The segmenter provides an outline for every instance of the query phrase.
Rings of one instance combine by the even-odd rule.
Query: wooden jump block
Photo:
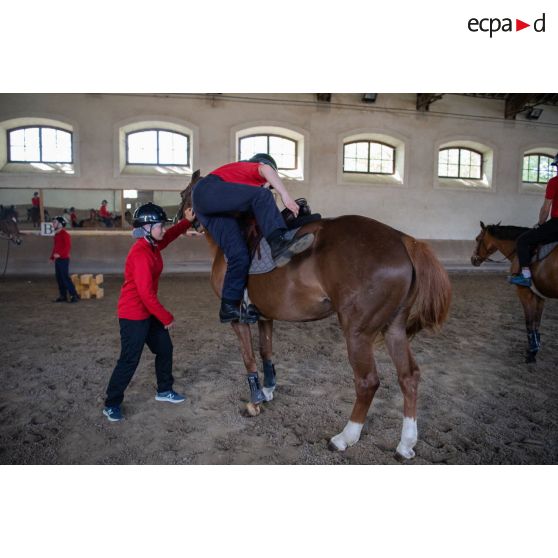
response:
[[[71,279],[79,295],[83,299],[90,299],[93,297],[99,299],[104,297],[104,289],[99,285],[102,285],[104,279],[102,274],[84,274],[80,275],[76,274],[72,274]]]
[[[85,285],[89,285],[91,280],[93,276],[92,274],[83,274],[80,276],[80,280],[81,284]]]

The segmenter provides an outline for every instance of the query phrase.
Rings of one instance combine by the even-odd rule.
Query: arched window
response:
[[[460,147],[450,147],[439,150],[438,172],[439,178],[460,178],[476,180],[482,179],[483,163],[483,157],[482,153],[471,149]]]
[[[554,158],[542,153],[531,153],[523,157],[522,181],[525,183],[533,183],[546,184],[550,178],[557,175],[556,167],[552,167],[550,164]]]
[[[43,126],[29,126],[8,129],[8,163],[73,163],[72,148],[72,133],[59,128]]]
[[[343,172],[348,173],[383,174],[391,175],[395,174],[395,147],[384,143],[373,141],[355,141],[344,144],[343,167]]]
[[[190,158],[190,139],[188,135],[162,129],[155,129],[145,130],[146,129],[132,132],[126,134],[126,165],[146,165],[169,166],[178,165],[185,166],[189,166]]]
[[[238,150],[239,156],[239,160],[247,160],[257,153],[266,153],[273,157],[277,163],[279,170],[294,170],[297,168],[298,142],[290,138],[278,135],[266,134],[257,134],[255,135],[250,135],[239,138],[239,146]]]

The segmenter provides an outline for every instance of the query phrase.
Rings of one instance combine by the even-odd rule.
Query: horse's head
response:
[[[182,200],[174,220],[176,222],[183,218],[184,210],[193,206],[192,201],[192,192],[195,185],[202,177],[199,169],[193,173],[190,182],[184,190],[180,192]],[[199,227],[199,223],[196,219],[192,226],[197,230]]]
[[[481,230],[475,239],[476,243],[475,250],[471,258],[471,262],[473,266],[478,267],[494,253],[498,250],[498,248],[494,241],[494,237],[490,233],[490,228],[500,224],[486,226],[482,221],[480,222]]]
[[[17,220],[14,216],[0,221],[0,232],[3,236],[11,241],[17,245],[20,245],[22,242],[21,234],[18,227]]]

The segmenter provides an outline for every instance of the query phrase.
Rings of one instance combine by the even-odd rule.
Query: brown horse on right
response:
[[[522,286],[517,286],[517,294],[523,307],[528,339],[528,346],[526,354],[526,363],[536,362],[536,356],[540,348],[540,336],[539,329],[543,313],[545,298],[558,298],[558,248],[554,248],[550,254],[542,260],[531,264],[531,270],[533,283],[538,293],[530,288]],[[472,266],[480,266],[485,260],[490,260],[490,256],[497,251],[501,252],[512,264],[516,271],[519,271],[516,253],[516,242],[518,237],[529,229],[525,227],[494,225],[485,225],[480,221],[481,230],[476,239],[476,247],[471,259]]]
[[[428,245],[375,220],[360,216],[345,216],[337,218],[320,220],[303,226],[299,233],[314,232],[315,241],[307,251],[296,256],[285,266],[264,274],[248,276],[248,292],[251,302],[257,306],[264,319],[259,321],[260,353],[264,363],[264,380],[268,380],[271,361],[272,320],[299,321],[319,320],[336,313],[346,341],[349,360],[354,372],[356,399],[350,418],[344,430],[330,440],[330,449],[342,451],[358,441],[368,411],[380,383],[374,357],[374,342],[381,334],[397,370],[399,384],[404,397],[403,426],[397,454],[408,459],[415,456],[414,447],[417,441],[417,392],[420,373],[409,344],[409,337],[423,329],[437,329],[445,320],[449,311],[451,288],[448,276]],[[232,323],[240,342],[243,359],[248,373],[257,371],[249,324]],[[220,297],[226,268],[223,252],[205,232],[214,254],[211,281],[214,291]],[[183,202],[177,215],[182,215],[184,207],[191,207],[192,186],[200,179],[197,170],[189,186],[182,193]],[[271,382],[264,381],[264,392],[270,401],[275,384],[274,369]]]

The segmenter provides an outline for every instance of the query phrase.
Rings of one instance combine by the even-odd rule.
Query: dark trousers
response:
[[[241,184],[225,182],[215,175],[209,175],[197,183],[193,192],[193,207],[197,218],[209,232],[216,242],[223,250],[227,260],[227,270],[224,280],[222,297],[231,300],[241,300],[246,283],[250,262],[248,249],[237,220],[234,214],[241,213],[253,213],[263,235],[267,238],[276,230],[285,228],[285,223],[277,207],[272,194],[268,189]]]
[[[517,250],[520,267],[529,267],[532,253],[531,251],[536,245],[549,242],[558,241],[558,218],[552,218],[541,225],[522,234],[517,240]]]
[[[155,356],[155,364],[157,383],[157,391],[161,392],[171,390],[173,385],[172,367],[173,353],[173,345],[168,331],[159,320],[153,317],[143,320],[135,320],[119,319],[121,340],[121,353],[106,390],[107,397],[105,403],[108,407],[120,405],[124,397],[124,392],[131,380],[137,368],[145,343]]]
[[[71,296],[77,296],[77,292],[70,278],[69,273],[69,259],[55,258],[55,270],[56,278],[58,285],[60,296],[66,299],[68,291]]]

